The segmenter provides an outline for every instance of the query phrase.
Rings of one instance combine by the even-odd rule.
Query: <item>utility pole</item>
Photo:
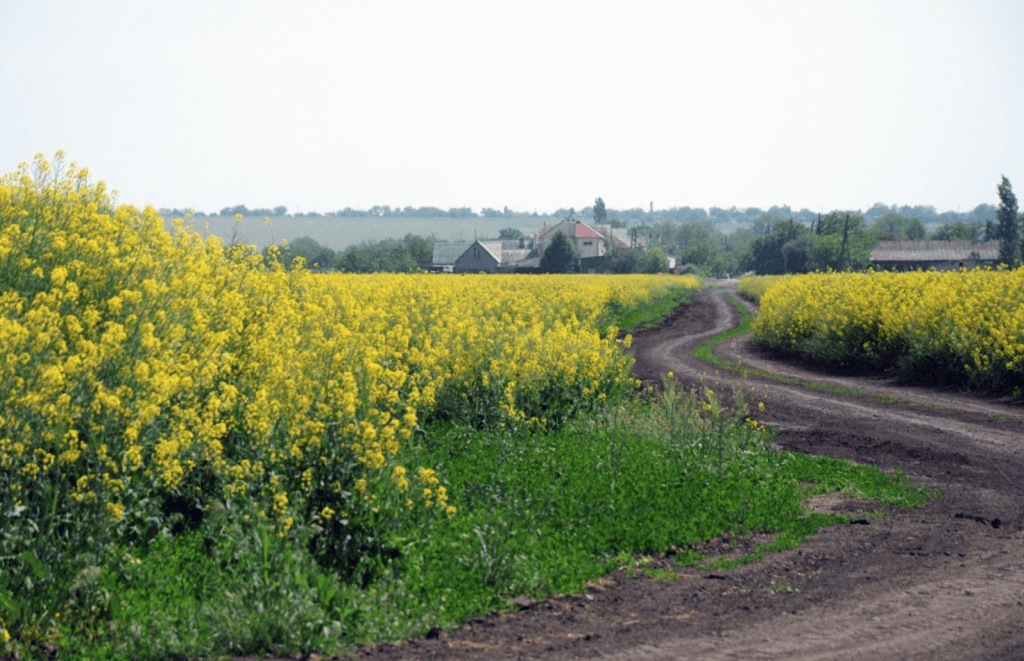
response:
[[[845,220],[843,236],[841,250],[839,258],[838,270],[845,270],[845,264],[848,241],[848,229],[850,218],[850,214],[848,213]]]

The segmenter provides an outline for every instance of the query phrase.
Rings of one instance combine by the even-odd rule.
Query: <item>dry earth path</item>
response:
[[[763,422],[779,428],[775,442],[784,449],[834,456],[906,472],[914,481],[944,489],[942,498],[921,510],[886,509],[886,517],[868,516],[880,505],[837,498],[820,499],[816,508],[865,514],[850,524],[826,528],[797,549],[770,555],[762,562],[715,573],[679,570],[679,580],[663,582],[618,571],[590,587],[589,593],[524,604],[520,610],[473,620],[457,630],[410,641],[358,650],[357,657],[377,659],[560,659],[567,658],[652,659],[1024,659],[1024,407],[1019,400],[985,398],[944,387],[910,387],[882,377],[847,374],[789,361],[754,348],[744,335],[721,344],[718,353],[769,373],[868,393],[855,395],[720,372],[690,354],[702,340],[739,324],[739,315],[725,297],[735,293],[735,282],[725,282],[722,289],[703,292],[657,328],[637,334],[635,376],[655,384],[669,370],[687,386],[720,390],[736,386],[747,389],[748,401],[764,401]],[[705,545],[706,552],[742,552],[753,540],[718,539]]]

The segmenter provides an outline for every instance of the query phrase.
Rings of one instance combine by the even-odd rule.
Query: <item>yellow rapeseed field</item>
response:
[[[958,271],[835,273],[794,276],[774,282],[761,297],[760,311],[753,324],[754,338],[765,345],[827,357],[867,359],[943,375],[958,373],[974,385],[1024,384],[1024,270],[973,270]]]
[[[617,346],[614,331],[602,339],[595,323],[610,302],[635,302],[681,279],[664,276],[479,276],[314,274],[300,268],[289,270],[244,246],[224,247],[216,237],[206,240],[179,221],[170,235],[154,210],[115,204],[102,183],[90,184],[86,170],[64,166],[60,154],[53,165],[40,158],[0,181],[0,513],[14,512],[27,525],[52,517],[81,527],[143,525],[145,521],[215,506],[266,518],[283,537],[298,523],[358,520],[420,512],[454,515],[442,477],[427,467],[405,466],[398,457],[424,416],[453,414],[480,407],[504,424],[544,426],[561,405],[590,406],[628,384],[629,357]]]

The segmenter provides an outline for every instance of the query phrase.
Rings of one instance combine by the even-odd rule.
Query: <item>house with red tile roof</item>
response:
[[[537,235],[536,246],[538,253],[542,255],[544,251],[550,244],[555,234],[560,232],[564,234],[576,245],[581,258],[599,257],[607,254],[611,238],[603,234],[593,227],[581,221],[572,214],[553,226],[543,226]]]

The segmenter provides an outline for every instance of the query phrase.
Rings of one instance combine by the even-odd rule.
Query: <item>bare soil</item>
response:
[[[1020,400],[972,395],[943,383],[910,387],[883,376],[856,374],[782,358],[754,347],[744,335],[719,345],[718,352],[757,369],[805,381],[865,391],[866,395],[846,394],[722,372],[694,358],[689,352],[704,339],[739,324],[739,315],[724,296],[735,291],[735,282],[725,282],[722,289],[703,292],[658,327],[635,335],[636,377],[657,385],[669,370],[686,386],[721,389],[742,383],[749,403],[765,402],[761,422],[779,429],[775,442],[784,449],[833,456],[906,472],[915,482],[944,489],[941,499],[922,509],[898,510],[871,502],[851,501],[838,494],[808,504],[817,509],[855,513],[854,523],[826,528],[795,550],[768,555],[764,561],[716,573],[677,569],[667,557],[652,564],[674,571],[677,580],[660,580],[620,570],[589,586],[585,593],[520,604],[518,610],[472,620],[455,632],[433,631],[425,637],[395,645],[383,644],[355,651],[357,659],[566,659],[598,657],[612,659],[1024,659],[1024,406]],[[706,543],[704,551],[736,554],[754,542],[724,538]]]

